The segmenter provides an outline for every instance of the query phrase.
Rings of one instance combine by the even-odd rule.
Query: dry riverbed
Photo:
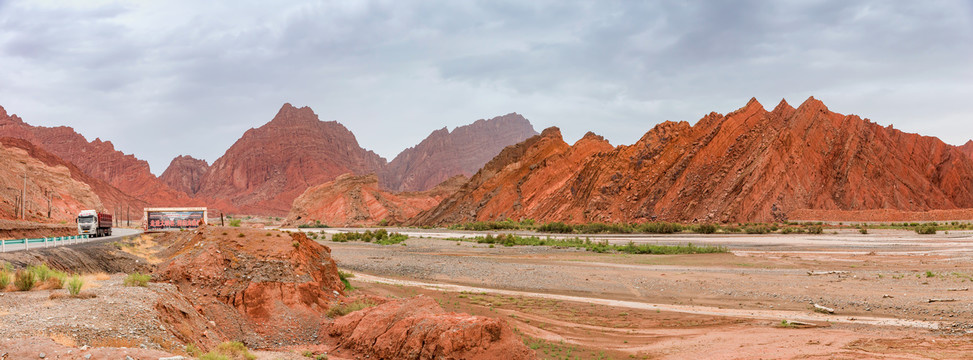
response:
[[[661,255],[599,254],[580,250],[543,247],[489,247],[484,244],[431,239],[410,239],[403,245],[384,246],[358,242],[328,243],[340,267],[362,274],[353,281],[364,292],[393,297],[421,293],[436,297],[447,309],[507,318],[542,358],[754,358],[964,358],[973,352],[973,299],[971,293],[973,270],[973,238],[941,235],[910,242],[908,235],[892,236],[885,242],[881,234],[860,237],[855,246],[815,247],[807,244],[833,242],[837,236],[825,235],[804,241],[794,236],[794,247],[738,245],[728,254]],[[813,311],[814,303],[835,310],[833,315]],[[765,237],[776,245],[791,240],[777,237]],[[944,251],[943,243],[958,244]],[[707,241],[719,244],[718,236]]]

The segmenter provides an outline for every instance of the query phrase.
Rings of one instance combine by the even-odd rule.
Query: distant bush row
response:
[[[599,242],[594,242],[589,239],[582,240],[578,238],[570,239],[546,239],[535,236],[523,237],[511,234],[500,234],[495,236],[491,235],[479,237],[462,239],[458,238],[449,240],[464,241],[471,241],[483,244],[495,244],[505,246],[525,245],[530,246],[549,246],[561,248],[574,248],[601,253],[608,252],[618,252],[634,254],[690,254],[713,253],[724,253],[728,251],[724,246],[697,246],[690,243],[683,245],[636,244],[631,242],[625,245],[608,244],[607,240]]]
[[[372,242],[382,245],[387,245],[398,244],[408,239],[408,236],[400,233],[390,233],[384,229],[379,229],[374,231],[368,230],[364,232],[351,232],[339,233],[332,235],[332,241],[339,242],[357,241]]]

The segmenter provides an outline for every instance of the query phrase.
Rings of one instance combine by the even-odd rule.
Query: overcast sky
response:
[[[973,137],[973,6],[970,1],[576,1],[334,1],[312,2],[262,1],[135,1],[131,2],[0,0],[0,105],[34,125],[70,125],[89,139],[111,140],[118,149],[149,161],[153,172],[160,175],[173,157],[184,153],[213,162],[248,129],[269,122],[284,102],[313,108],[322,120],[337,120],[355,133],[361,145],[391,160],[398,152],[423,140],[431,131],[517,111],[529,119],[537,130],[558,125],[570,143],[591,130],[616,144],[630,144],[662,120],[695,122],[710,111],[728,113],[755,97],[770,111],[782,97],[795,106],[812,94],[835,111],[870,118],[875,122],[961,144]]]

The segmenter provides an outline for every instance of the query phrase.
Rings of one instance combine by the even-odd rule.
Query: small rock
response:
[[[39,358],[44,359],[42,358],[46,358],[46,354],[42,352],[38,354]]]
[[[84,359],[86,359],[86,360],[91,358],[93,356],[90,354],[86,354],[85,356],[84,354]]]

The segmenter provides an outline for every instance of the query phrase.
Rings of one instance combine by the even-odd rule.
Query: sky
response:
[[[935,136],[958,146],[973,137],[973,1],[720,1],[548,1],[454,0],[432,1],[22,1],[0,0],[0,106],[35,126],[71,126],[87,138],[112,141],[117,149],[149,161],[153,173],[160,175],[176,155],[190,155],[212,163],[247,130],[269,122],[284,103],[311,107],[322,121],[336,120],[354,132],[360,144],[389,160],[435,131],[517,111],[529,119],[537,130],[558,125],[569,143],[591,130],[615,144],[631,144],[656,124],[666,120],[695,122],[712,111],[727,113],[743,106],[754,96],[770,111],[783,97],[795,107],[813,95],[835,112],[858,115],[901,130]]]

